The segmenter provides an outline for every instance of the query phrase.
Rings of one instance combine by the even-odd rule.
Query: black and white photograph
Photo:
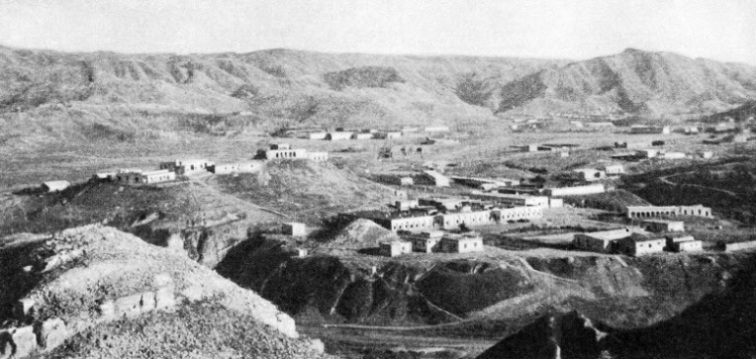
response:
[[[0,359],[691,359],[756,359],[756,0],[0,0]]]

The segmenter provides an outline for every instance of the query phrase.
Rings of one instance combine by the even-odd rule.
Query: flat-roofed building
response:
[[[373,138],[374,137],[373,133],[355,133],[352,135],[352,139],[359,140],[368,140]]]
[[[416,208],[419,206],[419,202],[416,198],[411,200],[407,199],[408,200],[399,200],[395,201],[395,208],[400,211],[407,211],[411,209]]]
[[[437,215],[438,222],[440,222],[442,228],[448,230],[455,229],[459,229],[463,227],[471,227],[496,223],[497,219],[492,210],[483,210],[479,211],[475,211],[465,212],[465,211],[454,213],[448,213]]]
[[[282,224],[282,233],[287,235],[294,236],[306,236],[306,224],[299,222],[289,222]]]
[[[141,182],[144,184],[152,184],[173,181],[176,179],[176,173],[165,169],[162,170],[145,171],[141,173]]]
[[[162,169],[166,169],[174,172],[180,175],[189,175],[206,172],[208,171],[208,167],[212,166],[214,163],[205,159],[179,159],[169,162],[164,162],[160,163],[159,168]]]
[[[626,229],[620,229],[605,231],[601,231],[585,233],[578,233],[574,235],[573,242],[574,247],[584,250],[602,253],[608,253],[612,251],[614,244],[617,241],[623,238],[629,237],[632,233],[629,229],[625,228]]]
[[[308,138],[311,140],[325,140],[327,136],[327,132],[313,132],[308,134]]]
[[[608,175],[617,175],[624,174],[625,172],[624,166],[620,164],[612,164],[604,166],[604,172]]]
[[[282,150],[274,149],[269,150],[265,151],[265,159],[270,160],[295,159],[307,159],[308,150],[302,149],[280,149]]]
[[[711,208],[700,205],[693,205],[691,206],[627,206],[626,212],[627,218],[649,218],[667,216],[695,216],[711,218],[712,217]]]
[[[330,132],[327,134],[325,139],[328,140],[334,141],[341,140],[348,140],[352,138],[353,132],[342,132],[338,131],[336,132]]]
[[[270,144],[269,147],[272,150],[288,150],[292,148],[290,144],[288,143],[273,143],[275,144]]]
[[[636,233],[633,233],[631,236],[617,240],[616,247],[617,251],[624,254],[632,256],[639,256],[643,255],[663,252],[666,245],[666,240],[662,238],[651,237]]]
[[[671,250],[675,252],[698,252],[703,251],[703,242],[699,240],[693,240],[691,241],[677,242],[672,245]]]
[[[544,189],[543,193],[549,196],[554,197],[577,196],[596,194],[603,193],[607,191],[603,184],[597,183],[598,184],[593,184],[578,186],[551,188]]]
[[[491,193],[477,191],[473,191],[467,195],[471,198],[488,201],[511,206],[537,206],[547,208],[549,207],[549,198],[546,196],[522,195],[515,194]]]
[[[581,168],[579,169],[574,169],[571,173],[573,177],[581,181],[591,182],[600,180],[606,178],[606,174],[604,171],[592,168]]]
[[[340,219],[350,221],[359,218],[368,219],[385,228],[395,232],[401,231],[418,232],[433,230],[439,227],[435,221],[435,217],[424,212],[393,212],[371,211],[360,211],[356,212],[339,214]]]
[[[462,233],[458,234],[454,233],[448,233],[443,236],[441,240],[441,251],[449,253],[460,253],[479,252],[484,250],[483,241],[481,236],[473,231],[468,233]]]
[[[428,232],[423,232],[407,236],[407,239],[412,242],[413,251],[417,252],[428,253],[437,252],[441,251],[440,245],[441,239],[445,233],[442,231],[430,231]]]
[[[684,221],[677,221],[654,219],[642,220],[640,224],[645,230],[652,232],[684,232]]]
[[[680,246],[679,243],[690,242],[696,241],[692,235],[679,233],[669,234],[665,235],[666,245],[666,250],[675,252],[679,251]],[[687,246],[682,246],[685,247]]]
[[[42,189],[46,192],[59,192],[64,190],[71,186],[70,182],[63,180],[57,180],[55,181],[51,181],[43,182],[41,186]]]
[[[670,159],[682,159],[686,158],[686,154],[681,152],[663,152],[665,153],[661,153],[656,157],[669,160]]]
[[[524,206],[526,207],[521,207],[503,208],[491,211],[493,217],[495,221],[500,222],[506,221],[507,222],[511,221],[528,220],[538,219],[543,217],[543,208],[536,206]]]
[[[264,164],[262,161],[246,161],[242,162],[219,164],[215,164],[209,168],[210,172],[217,174],[249,173],[257,173],[263,168]]]
[[[379,251],[381,255],[389,257],[393,257],[405,254],[412,253],[412,243],[407,241],[393,240],[395,241],[383,242],[379,244]]]

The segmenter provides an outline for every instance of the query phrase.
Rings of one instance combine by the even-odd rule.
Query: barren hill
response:
[[[29,136],[31,132],[54,138],[78,138],[93,131],[102,135],[167,130],[185,130],[214,121],[213,114],[243,113],[241,121],[249,125],[288,126],[300,125],[333,126],[368,123],[376,127],[387,127],[410,123],[427,124],[471,118],[491,118],[497,101],[495,92],[473,105],[461,99],[477,98],[466,82],[477,81],[489,92],[516,78],[562,62],[551,60],[516,59],[504,58],[389,56],[354,54],[333,54],[277,49],[242,54],[232,53],[179,55],[165,54],[126,55],[106,52],[90,53],[68,53],[0,47],[0,110],[25,112],[30,116],[9,116],[0,122],[0,128],[24,125],[19,130],[4,134],[0,141],[17,136]],[[195,113],[195,118],[177,118],[176,113]]]
[[[135,237],[108,227],[86,226],[71,229],[49,236],[21,236],[0,241],[0,273],[4,279],[0,284],[0,321],[1,355],[22,358],[35,353],[46,353],[52,357],[151,357],[156,358],[189,357],[194,358],[217,357],[302,358],[320,357],[304,338],[299,338],[291,318],[251,291],[242,289],[208,269],[193,262],[180,253],[150,245]]]
[[[503,86],[499,111],[515,110],[533,113],[564,112],[579,110],[601,112],[625,112],[652,115],[686,113],[711,113],[721,111],[743,103],[756,96],[756,68],[743,64],[721,63],[703,59],[692,59],[674,53],[658,52],[649,52],[633,49],[628,49],[619,54],[572,63],[560,68],[544,69]]]
[[[270,161],[263,172],[254,175],[218,176],[212,180],[211,184],[222,192],[250,202],[262,204],[276,211],[288,214],[292,218],[318,224],[322,218],[339,213],[360,209],[380,207],[391,202],[395,198],[393,189],[362,178],[348,169],[339,169],[333,164],[326,162],[321,163],[304,160]]]

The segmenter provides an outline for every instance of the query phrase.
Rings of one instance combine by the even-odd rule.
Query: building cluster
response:
[[[315,131],[307,133],[307,138],[313,140],[326,140],[330,141],[351,140],[391,139],[395,139],[405,136],[424,133],[429,135],[434,134],[450,132],[449,126],[439,125],[437,126],[429,126],[422,129],[411,127],[406,127],[401,130],[389,131],[379,131],[375,129],[349,130],[342,128],[336,128],[335,131]]]
[[[271,144],[267,150],[259,150],[256,158],[260,159],[269,160],[300,159],[304,159],[321,162],[328,160],[328,152],[313,152],[306,149],[293,149],[289,143],[278,143],[276,144]]]
[[[402,239],[385,242],[379,244],[379,251],[382,256],[392,257],[413,252],[430,253],[460,253],[479,252],[484,249],[483,240],[481,236],[476,232],[454,233],[448,233],[440,231],[428,231],[418,233],[402,235]]]
[[[450,178],[435,170],[425,170],[418,172],[394,173],[376,174],[373,178],[378,182],[392,185],[403,186],[421,185],[439,187],[449,187],[453,181]]]
[[[695,252],[703,250],[702,241],[696,239],[692,236],[684,233],[684,223],[679,221],[647,220],[641,222],[641,227],[651,232],[634,232],[627,228],[614,230],[575,234],[573,240],[573,246],[578,249],[601,253],[617,253],[635,256],[657,253],[661,253],[665,251],[676,252]]]
[[[499,203],[468,198],[444,197],[429,197],[415,200],[407,200],[397,201],[394,206],[395,210],[390,212],[376,211],[365,211],[341,214],[348,220],[359,218],[368,219],[392,231],[398,232],[403,231],[416,232],[432,230],[455,230],[469,228],[482,225],[497,224],[503,221],[521,221],[542,218],[544,206],[507,206]]]
[[[234,162],[217,163],[204,159],[179,159],[172,161],[160,162],[157,170],[144,170],[136,168],[128,169],[119,169],[115,171],[95,173],[93,179],[99,181],[113,182],[126,185],[148,185],[175,181],[178,176],[192,176],[207,173],[219,175],[245,173],[257,173],[264,167],[265,161],[289,159],[305,159],[315,161],[328,161],[328,152],[310,152],[305,149],[292,149],[290,145],[285,143],[270,144],[269,149],[258,151],[256,159]],[[60,181],[46,182],[53,191],[59,191],[61,187]]]
[[[667,135],[671,133],[671,130],[669,126],[661,126],[639,125],[632,125],[630,129],[630,134],[660,134]]]

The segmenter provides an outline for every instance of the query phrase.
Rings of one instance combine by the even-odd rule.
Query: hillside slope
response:
[[[576,62],[557,69],[545,69],[505,85],[502,89],[499,111],[514,110],[535,113],[574,111],[579,109],[598,112],[625,112],[652,115],[686,113],[711,113],[725,110],[745,102],[756,95],[756,68],[748,65],[731,63],[720,63],[703,59],[693,59],[672,53],[643,51],[634,49],[628,49],[620,54]]]
[[[0,116],[0,132],[4,134],[0,142],[33,134],[50,138],[80,138],[87,135],[126,135],[147,131],[190,130],[215,125],[220,121],[214,114],[243,113],[242,118],[234,120],[250,125],[266,125],[272,128],[297,125],[320,126],[368,125],[385,128],[402,124],[427,124],[473,118],[491,118],[496,99],[495,89],[518,77],[563,62],[552,60],[495,58],[391,56],[352,54],[330,54],[278,49],[241,54],[233,53],[180,55],[164,54],[68,53],[0,47],[0,108],[8,116]],[[464,81],[479,83],[494,95],[481,99],[469,91],[482,91],[477,87],[458,86]],[[176,117],[177,113],[195,113],[195,118]],[[472,105],[463,101],[471,98],[481,100]]]
[[[21,358],[34,353],[48,353],[53,357],[227,357],[300,358],[319,357],[319,353],[311,351],[311,343],[299,338],[292,319],[252,292],[242,289],[208,269],[193,262],[180,253],[150,245],[135,237],[108,227],[85,226],[66,230],[48,237],[19,236],[2,240],[0,250],[0,273],[4,279],[0,284],[0,335],[3,339],[2,353]]]

